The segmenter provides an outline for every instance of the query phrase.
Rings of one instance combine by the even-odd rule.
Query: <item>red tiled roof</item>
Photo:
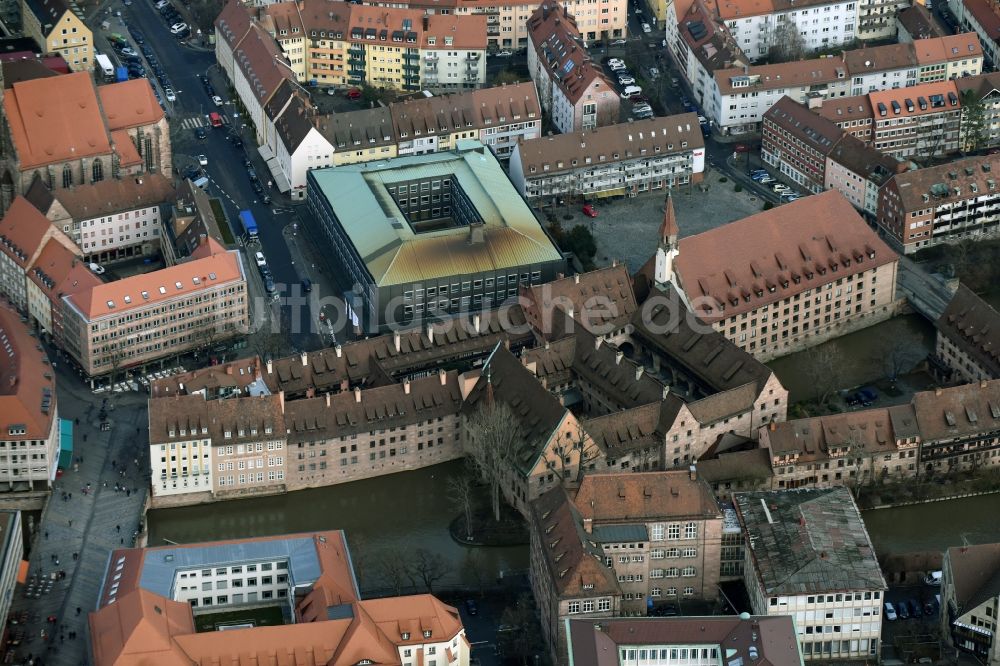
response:
[[[681,240],[675,266],[683,289],[690,301],[702,301],[695,313],[708,322],[757,309],[800,292],[816,288],[840,277],[871,269],[898,260],[897,255],[873,232],[839,191],[832,190],[805,198]]]

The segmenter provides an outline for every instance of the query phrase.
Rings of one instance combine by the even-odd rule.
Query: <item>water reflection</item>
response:
[[[456,461],[414,471],[398,473],[374,479],[269,497],[222,502],[211,505],[149,511],[150,545],[162,545],[166,540],[183,543],[330,529],[345,529],[363,588],[381,587],[375,561],[385,553],[397,551],[407,554],[422,548],[443,555],[452,567],[443,585],[460,583],[476,585],[480,576],[496,577],[500,571],[523,570],[527,568],[528,546],[478,549],[465,548],[454,542],[448,534],[448,524],[456,514],[447,498],[446,483],[450,475],[462,473],[464,463]],[[465,562],[472,550],[480,551],[470,565]]]

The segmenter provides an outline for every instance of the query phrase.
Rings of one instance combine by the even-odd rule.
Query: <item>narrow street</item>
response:
[[[140,518],[148,487],[147,412],[145,394],[110,395],[106,406],[77,375],[67,371],[68,364],[57,363],[60,417],[74,421],[74,464],[57,480],[25,555],[29,562],[29,582],[22,593],[13,598],[10,617],[26,614],[25,634],[15,651],[14,663],[23,663],[31,657],[42,659],[37,663],[73,666],[89,662],[87,613],[96,607],[99,590],[112,549],[132,544],[140,528]],[[110,430],[101,430],[100,412],[106,408]]]

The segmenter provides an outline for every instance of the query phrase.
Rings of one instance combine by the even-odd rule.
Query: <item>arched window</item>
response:
[[[104,177],[103,170],[103,165],[100,159],[98,158],[93,161],[92,167],[92,182],[98,182],[102,181]]]
[[[62,180],[62,184],[63,188],[67,188],[72,187],[73,183],[73,177],[71,168],[67,163],[63,169]]]

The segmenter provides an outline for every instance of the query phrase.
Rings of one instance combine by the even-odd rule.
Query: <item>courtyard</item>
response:
[[[286,624],[282,608],[278,606],[254,606],[228,611],[196,614],[194,618],[196,631],[200,633],[205,632],[223,630],[227,628],[240,628],[264,626],[276,626]]]
[[[633,197],[613,200],[595,200],[594,205],[598,212],[596,219],[583,214],[580,201],[567,199],[566,205],[543,209],[545,214],[552,214],[566,232],[578,225],[589,227],[597,242],[597,253],[593,262],[598,266],[607,265],[617,259],[626,263],[631,274],[637,271],[655,252],[658,241],[658,234],[663,218],[665,190]],[[705,180],[700,184],[675,188],[673,192],[674,207],[681,237],[697,234],[762,211],[763,201],[753,193],[743,190],[737,191],[734,183],[714,169],[707,168]]]

